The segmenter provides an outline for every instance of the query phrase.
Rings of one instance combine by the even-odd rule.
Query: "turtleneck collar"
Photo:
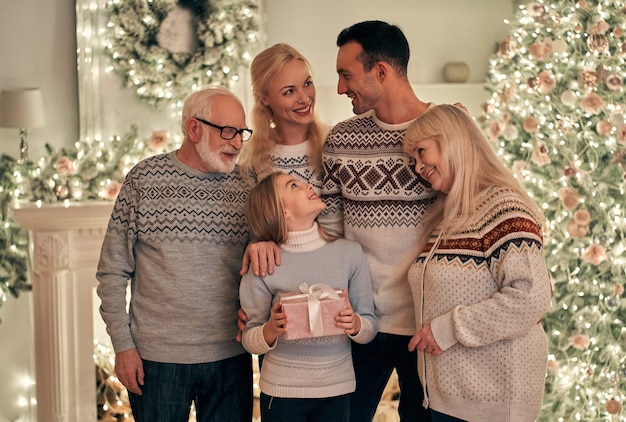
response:
[[[280,246],[288,252],[297,253],[311,251],[322,247],[326,242],[320,235],[318,229],[318,224],[315,222],[309,230],[289,232],[286,241]]]

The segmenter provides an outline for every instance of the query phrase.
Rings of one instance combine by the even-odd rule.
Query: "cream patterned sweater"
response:
[[[347,239],[358,242],[363,248],[371,274],[379,331],[384,333],[409,336],[415,333],[414,311],[407,276],[408,269],[415,257],[415,245],[421,237],[421,224],[424,213],[434,198],[434,193],[416,174],[410,157],[403,152],[403,141],[406,130],[413,120],[395,125],[382,122],[372,110],[366,113],[341,122],[332,129],[326,140],[323,153],[325,175],[322,196],[327,206],[325,213],[318,220],[324,228],[341,234]]]
[[[430,323],[435,340],[444,351],[441,355],[421,354],[419,361],[420,378],[425,389],[425,404],[435,410],[464,420],[485,422],[532,421],[538,416],[541,404],[547,360],[547,340],[540,321],[551,301],[551,285],[543,254],[542,237],[538,224],[515,192],[493,187],[483,194],[474,220],[464,232],[440,242],[435,232],[410,269],[409,278],[415,304],[417,327]]]

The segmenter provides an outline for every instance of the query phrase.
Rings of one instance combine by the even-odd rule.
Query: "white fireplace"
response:
[[[33,262],[33,297],[37,422],[83,422],[96,421],[96,382],[93,356],[94,338],[103,325],[97,316],[97,305],[94,300],[94,291],[97,284],[95,274],[101,246],[112,208],[113,202],[95,202],[69,205],[57,204],[38,207],[33,204],[19,204],[13,211],[14,218],[24,228],[30,231]]]

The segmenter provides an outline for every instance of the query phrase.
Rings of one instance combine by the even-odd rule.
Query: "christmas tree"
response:
[[[488,69],[486,88],[490,94],[479,120],[497,150],[545,213],[545,253],[554,288],[553,303],[543,321],[549,341],[549,361],[541,421],[626,421],[626,300],[623,293],[626,280],[626,100],[624,90],[626,75],[626,2],[622,0],[538,0],[521,6],[510,26],[509,36],[501,41]]]

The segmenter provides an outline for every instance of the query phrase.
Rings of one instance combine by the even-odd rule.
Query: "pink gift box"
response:
[[[282,302],[283,310],[286,313],[288,321],[284,338],[288,340],[341,334],[345,334],[345,329],[337,327],[335,319],[340,312],[345,309],[345,305],[344,296],[341,290],[335,290],[340,299],[323,298],[319,300],[319,311],[321,315],[321,330],[318,326],[315,330],[312,330],[309,315],[308,295],[297,292],[286,293],[280,294],[280,301]]]

